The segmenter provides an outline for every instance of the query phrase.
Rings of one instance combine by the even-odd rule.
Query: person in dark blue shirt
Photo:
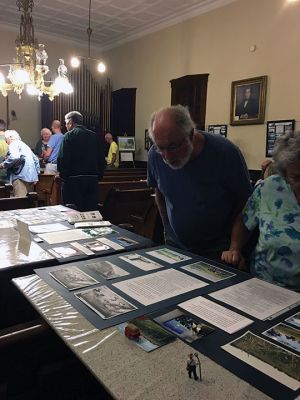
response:
[[[219,259],[223,250],[227,249],[230,242],[231,229],[234,219],[242,209],[251,192],[250,180],[246,164],[242,154],[238,148],[226,138],[195,130],[195,125],[187,109],[180,105],[165,108],[154,113],[151,118],[149,131],[154,144],[149,151],[148,170],[148,186],[155,188],[157,204],[164,224],[166,243],[194,252],[208,258]]]

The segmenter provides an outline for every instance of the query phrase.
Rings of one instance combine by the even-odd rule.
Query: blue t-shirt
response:
[[[48,162],[56,162],[60,146],[61,143],[63,138],[63,134],[61,133],[56,133],[50,137],[48,144],[48,146],[52,148],[52,151],[49,157]]]
[[[261,278],[268,281],[282,285],[295,290],[300,291],[300,206],[292,189],[288,183],[279,175],[273,175],[266,179],[257,187],[248,201],[243,211],[243,221],[248,230],[252,230],[258,226],[259,228],[259,238],[251,262],[251,272]]]
[[[164,163],[162,156],[155,151],[153,147],[149,150],[148,171],[148,186],[157,187],[165,198],[168,217],[173,233],[175,242],[186,249],[199,253],[208,249],[219,248],[226,248],[229,244],[234,212],[239,204],[242,208],[251,193],[251,188],[249,176],[245,161],[239,149],[226,138],[202,132],[206,141],[203,150],[197,157],[186,164],[182,169],[174,170]]]

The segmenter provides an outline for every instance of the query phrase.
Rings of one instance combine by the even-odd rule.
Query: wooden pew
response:
[[[133,214],[142,218],[151,205],[154,204],[153,190],[149,188],[122,190],[114,188],[111,188],[105,199],[103,206],[100,211],[103,216],[103,218],[108,220],[114,224],[122,224],[126,223],[131,224],[132,222],[132,216]]]
[[[141,180],[137,181],[129,180],[130,181],[106,182],[99,182],[99,203],[103,204],[108,193],[111,188],[117,188],[121,190],[136,189],[140,189],[147,188],[146,180]],[[51,191],[49,195],[49,205],[55,205],[62,204],[61,193],[61,180],[59,176],[56,176],[53,183]]]
[[[103,176],[102,180],[100,181],[105,182],[113,182],[130,181],[134,181],[145,180],[147,177],[147,175],[117,175],[115,176]]]
[[[106,169],[104,173],[105,174],[121,174],[130,175],[135,174],[146,173],[147,172],[147,168],[117,168],[113,169]]]
[[[55,178],[56,174],[40,174],[39,176],[39,180],[36,185],[35,187],[38,197],[39,206],[47,206],[51,205],[50,202],[50,198],[53,188]]]
[[[8,184],[3,185],[5,186],[0,186],[0,198],[9,198],[11,194],[12,190],[12,185]]]
[[[5,211],[17,209],[29,208],[33,208],[38,207],[38,197],[36,192],[31,192],[27,194],[27,197],[20,197],[4,198],[0,199],[0,211]]]
[[[129,181],[109,182],[99,182],[99,203],[104,204],[104,202],[108,193],[112,188],[117,189],[123,190],[134,189],[142,189],[147,188],[147,185],[146,180],[137,181],[133,181],[131,180]]]
[[[131,223],[133,226],[133,231],[138,234],[147,238],[148,238],[157,244],[162,244],[164,241],[164,230],[162,222],[156,203],[154,202],[148,207],[143,216],[134,215],[136,214],[131,215]]]

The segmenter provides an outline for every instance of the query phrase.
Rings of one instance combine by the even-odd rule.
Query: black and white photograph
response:
[[[109,279],[113,279],[122,276],[128,275],[129,273],[123,269],[119,267],[108,261],[102,260],[104,261],[100,261],[92,263],[86,265],[90,270],[96,273],[109,280]]]
[[[124,256],[120,256],[120,260],[121,259],[135,266],[136,267],[145,271],[148,271],[156,269],[161,268],[164,266],[160,264],[159,264],[152,260],[137,253],[133,253]]]
[[[49,273],[49,275],[57,281],[62,285],[69,290],[73,290],[78,289],[89,286],[99,283],[98,281],[76,267],[71,266],[69,267],[63,268]]]
[[[75,293],[75,296],[89,307],[104,319],[108,319],[122,314],[127,313],[136,309],[136,307],[132,304],[114,292],[106,286],[97,286],[99,287],[84,290],[80,292]]]

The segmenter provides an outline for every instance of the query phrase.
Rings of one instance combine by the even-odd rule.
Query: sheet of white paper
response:
[[[93,255],[94,253],[94,252],[88,249],[79,243],[77,242],[71,242],[70,244],[76,249],[77,249],[83,252],[84,254],[89,255]]]
[[[21,243],[22,242],[26,242],[30,243],[31,241],[31,236],[29,230],[29,226],[28,224],[17,219],[16,221],[17,223],[17,227],[19,234]]]
[[[223,346],[222,349],[241,360],[293,390],[299,389],[300,385],[299,356],[258,336],[248,331],[242,336]]]
[[[203,297],[200,296],[179,304],[179,307],[208,322],[212,324],[230,334],[234,333],[254,322],[247,318],[213,302]]]
[[[37,234],[42,233],[46,233],[62,231],[68,230],[71,228],[59,223],[55,223],[53,224],[35,225],[30,226],[29,229],[31,232]]]
[[[162,260],[170,264],[173,264],[191,259],[191,257],[182,254],[174,251],[167,248],[161,248],[163,249],[153,250],[146,253],[154,257]]]
[[[210,296],[220,301],[230,305],[260,320],[264,320],[276,316],[281,313],[300,304],[300,294],[269,283],[256,278],[253,278],[210,294]]]
[[[207,286],[207,283],[195,278],[191,277],[184,273],[173,269],[164,270],[143,276],[116,283],[113,285],[142,304],[147,305],[153,304],[158,302],[202,287]]]
[[[89,236],[80,230],[76,229],[70,229],[70,230],[58,232],[54,232],[42,234],[39,234],[39,238],[40,237],[45,241],[50,244],[65,243],[63,242],[75,241],[83,239],[90,239],[90,236]]]

